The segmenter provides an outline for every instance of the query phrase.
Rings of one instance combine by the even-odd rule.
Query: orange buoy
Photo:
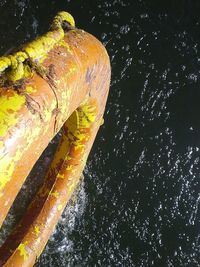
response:
[[[105,48],[96,38],[82,30],[76,29],[73,17],[68,12],[60,12],[54,19],[49,32],[20,48],[20,50],[11,55],[0,58],[0,195],[0,224],[1,226],[15,198],[31,169],[52,138],[61,130],[62,136],[53,159],[47,172],[42,186],[36,195],[19,223],[8,237],[0,249],[0,266],[17,267],[33,266],[39,256],[43,250],[62,212],[76,187],[85,165],[90,150],[102,121],[110,83],[110,62]]]

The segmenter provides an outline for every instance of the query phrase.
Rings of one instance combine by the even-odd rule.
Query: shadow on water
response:
[[[77,200],[67,207],[59,225],[36,266],[93,266],[187,266],[191,267],[200,265],[200,212],[199,208],[200,198],[200,122],[199,118],[200,110],[200,47],[199,39],[200,27],[200,2],[196,0],[163,1],[127,0],[95,1],[33,0],[13,1],[1,0],[0,5],[1,16],[0,21],[1,40],[0,49],[2,54],[10,48],[28,40],[45,31],[51,18],[59,10],[68,10],[75,16],[78,26],[92,33],[104,42],[111,58],[112,68],[112,84],[105,117],[105,123],[100,132],[93,148],[84,174],[85,178],[77,194]]]

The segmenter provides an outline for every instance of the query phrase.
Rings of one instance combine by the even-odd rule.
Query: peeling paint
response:
[[[4,137],[8,132],[9,128],[14,125],[19,121],[19,119],[16,115],[16,112],[20,110],[23,106],[25,102],[25,97],[17,94],[17,93],[12,92],[10,96],[1,96],[0,99],[0,119],[1,117],[0,124],[0,137]]]
[[[25,244],[21,243],[18,247],[17,250],[19,251],[21,258],[22,256],[25,262],[28,258],[28,252],[27,252]]]

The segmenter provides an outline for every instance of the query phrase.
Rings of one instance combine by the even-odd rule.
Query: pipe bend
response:
[[[89,153],[99,128],[103,120],[103,116],[109,89],[111,72],[109,58],[103,45],[94,37],[84,31],[72,27],[56,44],[52,38],[57,38],[60,34],[56,29],[45,35],[48,39],[41,37],[25,46],[21,52],[26,54],[26,59],[20,61],[27,70],[27,75],[20,79],[8,81],[5,72],[2,76],[0,90],[0,205],[1,209],[0,216],[0,226],[4,220],[17,194],[34,164],[48,144],[58,131],[62,128],[62,136],[53,160],[44,179],[44,183],[38,192],[19,223],[7,239],[0,249],[0,266],[32,266],[41,253],[63,210],[78,182],[85,165]],[[5,66],[9,61],[4,58],[0,65]],[[47,53],[43,54],[46,48]]]

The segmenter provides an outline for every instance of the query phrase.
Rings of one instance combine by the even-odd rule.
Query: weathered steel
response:
[[[104,47],[96,38],[82,30],[75,28],[73,19],[68,13],[60,12],[55,20],[50,32],[25,46],[19,51],[12,55],[0,58],[1,85],[0,90],[0,226],[4,220],[15,198],[31,169],[52,138],[62,127],[62,136],[53,160],[45,177],[44,183],[28,208],[21,221],[12,232],[0,249],[0,266],[32,266],[41,253],[63,210],[78,182],[86,162],[90,150],[102,121],[110,82],[110,64],[108,55]]]

